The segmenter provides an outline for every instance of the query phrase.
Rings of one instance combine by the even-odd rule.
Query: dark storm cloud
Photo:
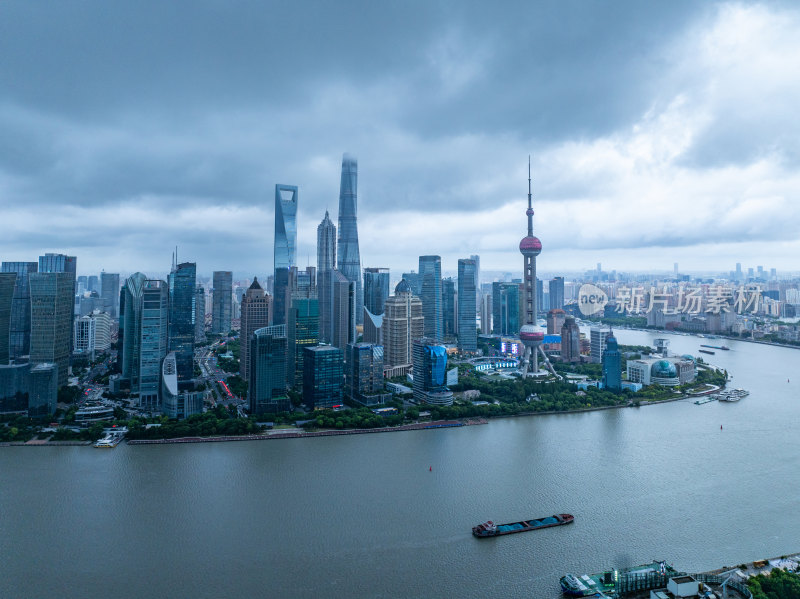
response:
[[[300,255],[313,254],[314,229],[325,208],[336,211],[339,157],[346,150],[360,158],[360,209],[363,222],[375,222],[384,211],[409,210],[406,233],[412,243],[438,215],[457,210],[476,215],[525,198],[525,154],[533,151],[535,191],[543,225],[556,226],[552,213],[582,201],[619,196],[621,202],[652,194],[662,180],[680,180],[679,168],[704,173],[769,157],[791,164],[800,152],[784,119],[798,93],[794,79],[765,86],[772,102],[759,102],[758,85],[736,83],[741,64],[718,57],[752,54],[752,46],[729,47],[730,32],[748,29],[758,44],[783,21],[762,7],[668,3],[516,2],[292,3],[204,1],[194,2],[5,2],[0,5],[0,202],[14,207],[14,231],[0,247],[4,258],[31,254],[47,239],[49,249],[119,252],[141,257],[178,243],[211,268],[236,268],[230,262],[249,255],[247,269],[271,261],[273,187],[278,182],[301,186]],[[699,243],[703,225],[678,238],[642,221],[642,234],[630,235],[630,228],[609,239],[582,234],[580,246],[599,248]],[[466,250],[460,232],[440,232],[441,253]],[[370,264],[396,261],[376,240]],[[511,218],[503,213],[496,239],[505,239]],[[692,193],[693,181],[674,186],[672,193]],[[36,229],[49,207],[47,235]],[[726,94],[746,99],[744,112]],[[795,57],[788,41],[777,53]],[[485,239],[486,249],[506,243]],[[641,176],[656,171],[657,182]]]

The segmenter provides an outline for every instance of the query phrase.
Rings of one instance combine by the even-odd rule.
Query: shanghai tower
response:
[[[342,160],[342,165],[339,203],[337,268],[350,281],[356,283],[356,316],[358,324],[363,321],[363,294],[357,226],[357,159],[345,153]]]

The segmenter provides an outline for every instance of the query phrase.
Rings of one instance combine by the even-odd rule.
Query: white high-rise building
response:
[[[110,336],[111,334],[111,318],[109,314],[95,309],[92,314],[81,317],[75,320],[74,327],[75,351],[92,355],[96,352],[100,352],[108,350],[111,344]]]

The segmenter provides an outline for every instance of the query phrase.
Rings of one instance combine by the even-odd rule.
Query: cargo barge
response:
[[[543,518],[496,525],[491,521],[472,527],[472,533],[475,537],[482,538],[498,536],[541,529],[544,528],[568,524],[574,522],[574,516],[570,514],[557,514],[552,516]]]

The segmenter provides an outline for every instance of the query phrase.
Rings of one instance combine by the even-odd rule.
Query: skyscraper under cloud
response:
[[[419,257],[419,274],[421,281],[421,298],[423,306],[424,322],[424,335],[440,341],[443,337],[442,291],[441,276],[441,256],[428,255]]]
[[[214,271],[212,275],[212,333],[221,334],[227,334],[231,329],[232,307],[232,271]]]
[[[169,277],[169,351],[174,352],[177,370],[177,377],[180,382],[187,381],[193,378],[193,364],[195,335],[194,316],[194,303],[196,288],[196,264],[187,262],[174,265]]]
[[[477,264],[474,259],[458,259],[458,347],[461,352],[473,352],[477,351],[476,299],[475,285]]]
[[[357,175],[358,167],[356,158],[344,153],[342,163],[339,203],[338,236],[338,253],[337,260],[338,270],[350,281],[355,282],[356,302],[356,318],[358,323],[362,323],[363,311],[363,298],[360,257],[357,226]]]
[[[296,219],[298,203],[298,186],[276,184],[275,188],[274,245],[274,302],[273,323],[277,325],[286,324],[290,299],[289,282],[289,271],[295,265],[297,238],[297,224]]]
[[[16,280],[11,308],[10,323],[10,358],[16,359],[29,354],[30,348],[31,314],[30,291],[28,274],[38,272],[38,262],[2,262],[2,273],[16,273]]]

